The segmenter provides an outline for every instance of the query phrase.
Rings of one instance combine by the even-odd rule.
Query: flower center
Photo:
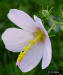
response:
[[[40,35],[41,35],[41,36],[37,42],[41,43],[45,41],[46,36],[44,32],[39,28],[37,27],[34,33],[33,34],[35,38]]]

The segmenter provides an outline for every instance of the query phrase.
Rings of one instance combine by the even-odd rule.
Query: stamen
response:
[[[25,51],[21,51],[18,57],[17,62],[21,62],[24,57],[24,55],[28,55],[27,54],[26,52],[31,49],[32,45],[35,45],[37,41],[41,38],[41,35],[37,36],[34,40],[31,41],[30,39],[29,42],[30,44],[27,46],[26,44],[25,47],[22,49]]]

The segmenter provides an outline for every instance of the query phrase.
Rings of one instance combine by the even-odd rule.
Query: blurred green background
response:
[[[39,64],[36,68],[31,71],[27,73],[22,73],[18,67],[16,67],[16,61],[18,54],[19,53],[14,53],[9,51],[5,49],[3,42],[1,39],[1,36],[4,31],[8,28],[13,27],[17,27],[10,21],[9,20],[7,17],[7,13],[8,15],[9,10],[14,8],[22,10],[26,12],[31,16],[33,17],[34,14],[41,18],[43,21],[46,29],[48,30],[50,27],[47,20],[45,18],[44,19],[42,14],[41,12],[42,10],[47,9],[47,6],[49,10],[50,9],[53,7],[51,14],[52,15],[56,18],[60,17],[61,18],[62,18],[61,13],[63,10],[63,0],[0,0],[0,75],[53,75],[54,74],[51,73],[48,73],[48,71],[57,71],[61,73],[55,74],[54,75],[62,75],[63,75],[63,31],[62,27],[63,27],[62,25],[60,25],[61,29],[60,28],[57,32],[53,31],[50,31],[52,32],[48,35],[54,35],[52,34],[56,35],[54,37],[50,37],[52,44],[52,60],[50,65],[44,70],[41,69],[41,61]]]

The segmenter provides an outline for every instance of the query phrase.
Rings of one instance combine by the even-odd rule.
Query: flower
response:
[[[9,13],[8,14],[8,18],[14,23],[21,28],[23,29],[13,28],[8,28],[2,35],[2,39],[4,43],[6,48],[11,51],[14,52],[20,52],[20,53],[17,60],[16,65],[20,68],[22,72],[27,72],[31,70],[37,66],[37,65],[40,61],[41,59],[42,61],[42,69],[45,69],[50,63],[52,55],[52,51],[51,44],[48,34],[43,25],[41,21],[41,19],[36,16],[34,16],[34,20],[27,14],[25,12],[15,9],[11,9]]]

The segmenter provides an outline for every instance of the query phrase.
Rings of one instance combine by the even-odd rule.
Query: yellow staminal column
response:
[[[24,57],[24,55],[27,55],[28,50],[30,50],[33,44],[34,45],[37,43],[35,42],[41,43],[45,41],[46,36],[43,31],[39,28],[36,28],[36,30],[33,34],[35,38],[35,39],[31,41],[30,39],[29,42],[30,44],[27,46],[26,44],[25,47],[24,46],[23,51],[21,51],[18,57],[17,61],[20,62],[21,62]]]
[[[32,45],[35,45],[38,40],[40,39],[41,35],[37,36],[34,40],[31,41],[30,39],[29,42],[30,44],[27,46],[26,44],[25,47],[22,49],[25,51],[21,51],[17,59],[18,62],[21,62],[24,57],[24,55],[28,55],[27,54],[26,52],[31,49]]]

